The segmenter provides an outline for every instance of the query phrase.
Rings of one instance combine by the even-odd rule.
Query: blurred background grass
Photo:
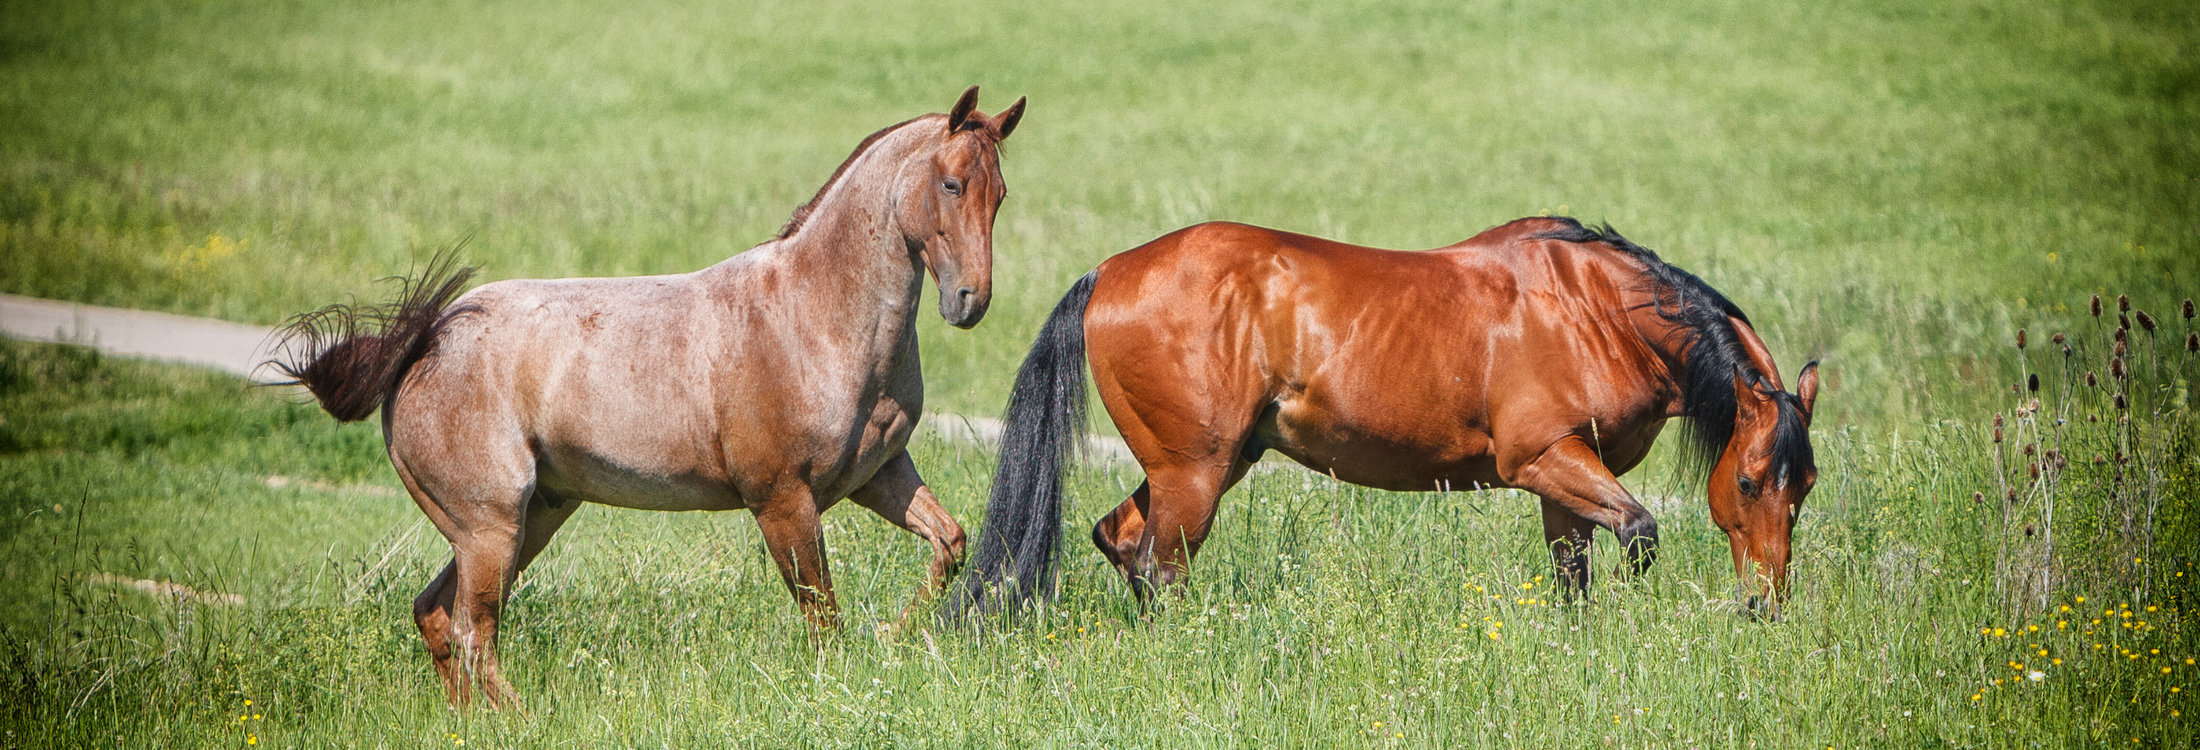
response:
[[[1368,493],[1286,472],[1260,475],[1225,503],[1217,538],[1183,601],[1142,624],[1081,533],[1137,477],[1100,469],[1078,479],[1062,607],[1009,638],[878,641],[862,629],[810,642],[743,518],[602,510],[571,526],[516,596],[507,653],[533,718],[447,714],[410,626],[409,601],[446,554],[389,477],[373,425],[334,426],[314,410],[220,376],[10,343],[0,362],[0,625],[9,729],[0,745],[118,744],[521,745],[1583,745],[2178,746],[2185,666],[2196,631],[2015,643],[1991,631],[2054,623],[2012,618],[1991,587],[2002,517],[1970,498],[1997,485],[1979,425],[2012,402],[2014,329],[2092,331],[2087,296],[2125,294],[2167,321],[2200,272],[2200,8],[2182,2],[1170,3],[770,2],[0,2],[0,291],[269,324],[329,302],[390,293],[378,283],[462,238],[487,278],[683,272],[765,240],[864,135],[983,86],[989,112],[1027,94],[1031,108],[1002,161],[1012,193],[997,224],[995,306],[974,332],[921,319],[932,410],[992,416],[1043,314],[1076,277],[1106,256],[1196,220],[1231,219],[1398,249],[1443,245],[1523,214],[1562,213],[1612,225],[1729,294],[1756,322],[1788,375],[1821,357],[1829,384],[1814,428],[1827,477],[1805,518],[1792,623],[1748,627],[1718,605],[1731,574],[1701,504],[1650,467],[1627,479],[1665,520],[1667,554],[1641,585],[1601,584],[1597,604],[1578,612],[1520,603],[1546,565],[1526,498]],[[921,575],[922,545],[862,513],[834,512],[835,575],[856,624],[891,615]],[[978,448],[924,439],[916,457],[952,512],[974,527],[992,459]],[[2159,463],[2191,481],[2190,364],[2152,383],[2176,409]],[[151,599],[98,580],[108,574],[245,595],[239,609]],[[2074,667],[2023,693],[2016,663],[2047,647]],[[2171,594],[2059,591],[2097,605],[2187,607]],[[2096,643],[2169,652],[2082,663]],[[2149,563],[2168,580],[2190,566],[2188,549]]]

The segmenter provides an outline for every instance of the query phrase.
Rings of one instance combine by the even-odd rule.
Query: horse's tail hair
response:
[[[1007,409],[997,471],[969,572],[964,575],[945,611],[948,620],[1021,608],[1037,598],[1051,599],[1055,592],[1055,565],[1060,539],[1064,473],[1085,435],[1086,413],[1084,316],[1099,272],[1095,269],[1078,280],[1052,311],[1018,373]]]
[[[395,301],[380,305],[336,304],[296,316],[278,332],[277,355],[266,363],[290,379],[279,384],[305,386],[331,416],[343,423],[362,420],[381,406],[412,366],[430,353],[447,320],[446,309],[462,291],[477,269],[454,262],[461,244],[435,256],[418,276],[400,279],[403,288]]]

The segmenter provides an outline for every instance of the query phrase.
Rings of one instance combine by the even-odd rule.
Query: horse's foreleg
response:
[[[1593,545],[1595,524],[1569,510],[1563,505],[1546,498],[1541,501],[1544,535],[1552,556],[1558,584],[1567,597],[1584,596],[1591,579],[1590,556]]]
[[[825,560],[819,507],[810,488],[799,484],[770,493],[769,501],[755,507],[754,516],[766,544],[787,586],[804,614],[817,629],[826,630],[838,628],[838,613]]]
[[[1655,559],[1659,534],[1655,518],[1633,498],[1604,465],[1596,452],[1577,436],[1570,436],[1553,444],[1515,469],[1508,483],[1539,495],[1546,503],[1546,530],[1550,528],[1550,506],[1554,504],[1580,518],[1611,530],[1618,538],[1632,574],[1641,574]]]
[[[892,523],[926,540],[933,549],[933,557],[926,582],[899,618],[905,622],[916,608],[942,591],[961,564],[966,546],[965,532],[956,520],[941,507],[904,451],[888,461],[868,482],[850,495],[850,499]]]

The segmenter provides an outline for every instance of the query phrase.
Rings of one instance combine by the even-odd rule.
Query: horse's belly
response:
[[[620,507],[648,510],[680,511],[741,509],[747,506],[739,495],[724,479],[699,473],[638,469],[586,453],[568,453],[540,462],[536,482],[554,496]]]
[[[1387,430],[1286,406],[1279,411],[1277,420],[1256,426],[1265,445],[1318,473],[1358,485],[1396,491],[1460,490],[1501,486],[1489,436],[1472,430]]]

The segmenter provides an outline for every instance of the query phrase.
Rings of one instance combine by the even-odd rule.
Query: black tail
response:
[[[1097,269],[1078,280],[1049,316],[1017,376],[1007,411],[997,471],[973,560],[945,612],[951,621],[975,612],[989,614],[1023,606],[1036,598],[1053,597],[1055,561],[1061,533],[1062,477],[1086,429],[1084,316],[1097,276]]]
[[[286,384],[306,386],[328,413],[341,422],[359,421],[376,411],[407,371],[430,351],[447,318],[445,308],[458,296],[477,269],[456,266],[455,257],[462,244],[433,258],[423,273],[404,280],[399,299],[383,306],[337,304],[297,316],[279,332],[281,354],[269,362],[290,379]]]

